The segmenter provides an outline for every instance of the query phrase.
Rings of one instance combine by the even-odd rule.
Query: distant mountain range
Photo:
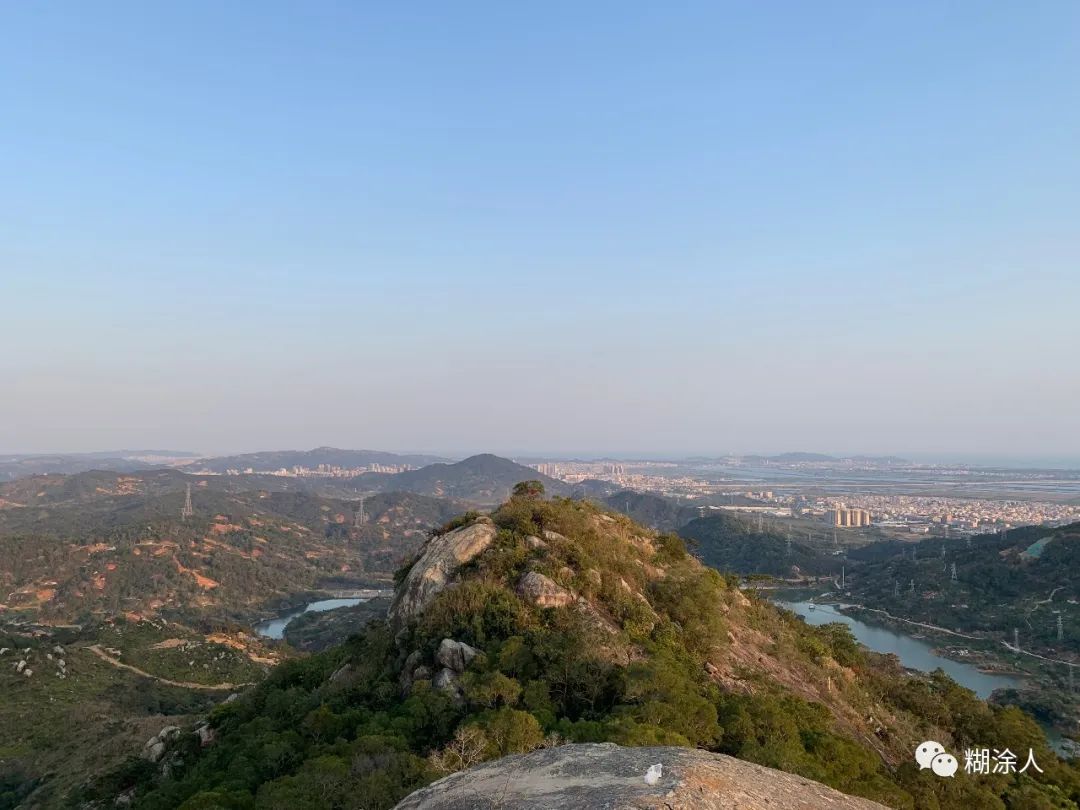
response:
[[[745,462],[790,464],[807,463],[852,462],[872,463],[886,465],[909,464],[908,460],[894,456],[874,456],[870,455],[836,456],[826,454],[805,452],[789,452],[776,455],[754,455],[742,456],[741,460]]]
[[[68,475],[26,476],[0,483],[0,527],[30,524],[35,509],[82,503],[82,509],[108,511],[116,517],[143,513],[131,507],[168,494],[178,497],[190,483],[203,499],[210,493],[303,493],[325,497],[352,499],[382,493],[404,492],[458,501],[463,504],[488,505],[504,501],[515,484],[525,480],[540,480],[550,495],[570,495],[571,486],[505,458],[483,453],[454,463],[437,463],[400,473],[365,473],[355,477],[335,478],[284,476],[261,473],[231,475],[188,473],[185,468],[110,470],[95,469]],[[332,451],[326,449],[291,455],[325,459],[344,458],[333,453],[369,453],[368,458],[422,458],[369,451]],[[288,452],[255,455],[282,458]]]
[[[268,451],[202,459],[192,462],[192,469],[223,473],[229,470],[251,470],[256,473],[276,471],[283,468],[290,469],[297,466],[313,469],[322,464],[344,468],[368,467],[374,464],[389,466],[414,466],[419,467],[450,460],[439,456],[418,454],[406,455],[370,450],[351,450],[328,447],[321,447],[306,451]]]
[[[8,481],[32,475],[51,474],[75,474],[92,470],[106,470],[125,472],[149,469],[160,465],[159,459],[193,458],[195,454],[178,451],[156,450],[120,450],[86,453],[60,454],[21,454],[0,455],[0,481]]]

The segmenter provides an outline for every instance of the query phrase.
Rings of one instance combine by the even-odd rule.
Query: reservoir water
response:
[[[951,660],[936,653],[929,643],[896,631],[868,624],[838,611],[832,605],[776,600],[776,604],[800,615],[811,625],[842,623],[850,627],[853,635],[862,644],[875,652],[896,654],[902,664],[906,667],[927,672],[940,668],[958,683],[972,690],[982,699],[987,699],[995,689],[1018,687],[1024,682],[1021,678],[1008,675],[982,672],[975,666]],[[1061,756],[1074,756],[1077,746],[1053,728],[1040,723],[1051,747]]]
[[[312,602],[301,608],[290,612],[276,618],[259,623],[254,626],[255,633],[265,638],[282,639],[286,627],[293,619],[307,612],[322,612],[344,607],[355,605],[368,600],[359,598],[332,598]]]
[[[958,683],[972,690],[981,698],[986,699],[995,689],[1017,687],[1022,684],[1022,679],[1007,675],[983,672],[973,665],[951,660],[936,653],[930,643],[896,631],[864,623],[835,609],[832,605],[811,603],[778,601],[779,605],[800,615],[811,625],[821,625],[829,623],[842,623],[848,626],[857,640],[869,649],[881,653],[894,653],[905,667],[928,672],[940,668]]]

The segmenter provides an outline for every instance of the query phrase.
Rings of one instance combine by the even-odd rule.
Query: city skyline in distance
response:
[[[695,452],[675,452],[618,450],[569,450],[561,452],[534,448],[391,448],[323,443],[314,447],[287,447],[271,446],[211,450],[176,449],[12,450],[0,447],[0,459],[59,457],[90,458],[170,459],[174,463],[183,464],[202,459],[208,460],[236,456],[281,452],[303,453],[327,449],[348,452],[372,452],[403,456],[431,456],[453,461],[477,455],[487,454],[520,460],[569,461],[615,461],[668,462],[719,461],[725,459],[766,459],[782,463],[834,463],[858,461],[874,464],[892,463],[896,465],[1065,470],[1080,470],[1080,457],[1058,456],[1033,456],[1005,457],[990,455],[934,454],[899,452],[858,452],[846,453],[802,449]]]

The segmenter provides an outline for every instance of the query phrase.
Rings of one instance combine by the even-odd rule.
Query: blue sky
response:
[[[7,349],[0,356],[0,451],[49,451],[161,445],[208,451],[334,445],[453,451],[619,452],[830,451],[1080,458],[1080,47],[1080,5],[1073,3],[452,3],[6,3],[0,11],[0,334]]]

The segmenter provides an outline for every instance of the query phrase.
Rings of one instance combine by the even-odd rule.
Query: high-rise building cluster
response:
[[[858,527],[869,526],[871,523],[871,514],[868,510],[856,508],[845,508],[842,504],[833,509],[829,510],[826,514],[826,521],[831,525],[837,527]]]
[[[541,474],[551,478],[557,478],[559,474],[559,469],[557,464],[553,463],[540,463],[533,466]]]

